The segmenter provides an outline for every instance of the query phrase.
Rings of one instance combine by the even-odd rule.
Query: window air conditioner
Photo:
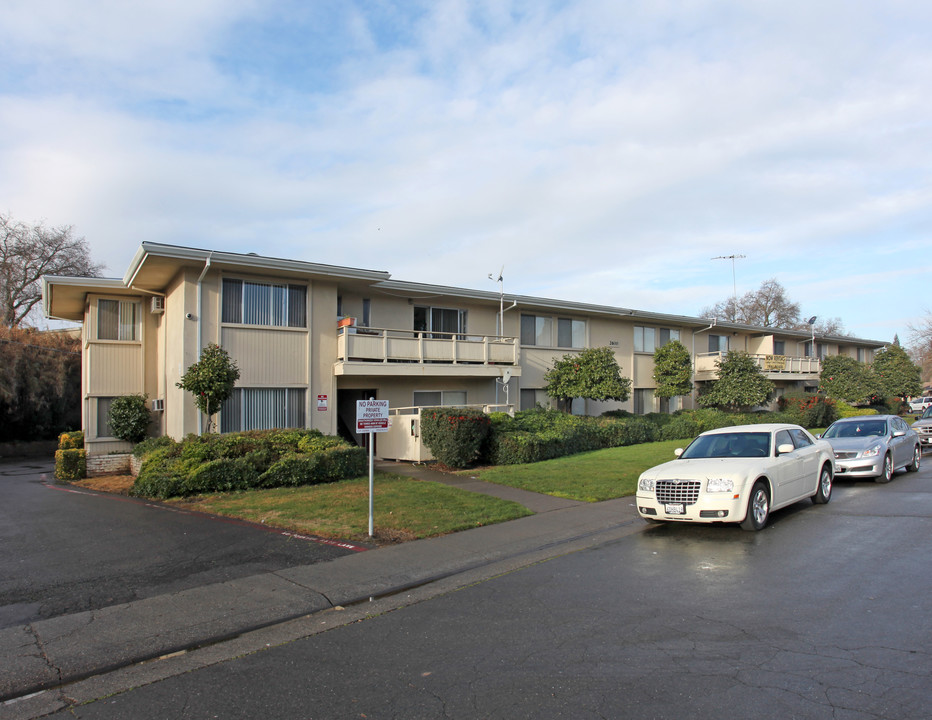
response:
[[[153,296],[151,299],[151,312],[155,314],[163,313],[165,309],[165,296]]]
[[[160,399],[151,399],[151,407],[153,411],[164,411],[164,399],[158,398]]]

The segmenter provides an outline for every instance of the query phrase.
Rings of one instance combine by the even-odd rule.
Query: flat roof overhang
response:
[[[126,287],[122,280],[114,278],[100,278],[47,276],[42,278],[43,310],[46,317],[83,323],[87,294],[126,295],[138,295],[138,292]]]

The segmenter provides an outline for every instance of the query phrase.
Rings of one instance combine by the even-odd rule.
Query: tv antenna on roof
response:
[[[732,322],[735,322],[736,318],[737,306],[736,280],[735,267],[735,259],[743,259],[747,256],[740,254],[733,254],[726,256],[717,256],[710,259],[729,259],[732,261],[733,273],[733,289]]]

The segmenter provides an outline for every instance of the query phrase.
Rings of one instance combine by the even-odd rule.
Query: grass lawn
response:
[[[321,485],[217,494],[168,501],[174,505],[210,513],[238,518],[320,537],[348,540],[368,540],[368,477]],[[438,483],[422,481],[385,473],[376,473],[374,479],[374,531],[376,541],[383,543],[399,542],[439,535],[510,520],[532,514],[529,510],[516,503],[465,491]]]
[[[634,494],[638,477],[647,468],[674,459],[674,448],[687,446],[690,440],[673,440],[593,451],[530,464],[497,466],[462,473],[486,481],[559,497],[589,502],[594,502]]]
[[[368,541],[368,476],[330,484],[208,495],[167,501],[172,505],[246,520],[305,534],[335,539]],[[519,504],[433,482],[422,481],[387,473],[375,473],[374,521],[375,541],[381,543],[400,542],[444,534],[519,518],[533,513]],[[649,467],[673,459],[673,449],[689,444],[687,440],[675,440],[594,451],[532,464],[491,467],[461,472],[486,481],[564,498],[593,502],[634,494],[638,475]],[[132,477],[118,478],[124,485],[105,486],[106,478],[89,479],[80,483],[86,487],[111,492],[128,492]]]

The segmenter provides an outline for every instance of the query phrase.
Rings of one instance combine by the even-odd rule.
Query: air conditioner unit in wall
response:
[[[151,399],[151,409],[154,411],[164,411],[164,399]]]
[[[165,296],[153,296],[151,299],[151,312],[155,314],[159,314],[164,312],[165,308]]]

